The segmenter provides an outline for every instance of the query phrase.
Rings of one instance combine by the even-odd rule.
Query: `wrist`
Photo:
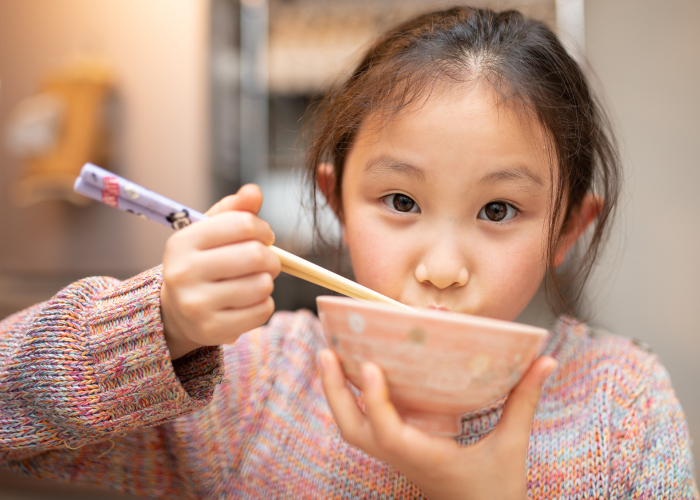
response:
[[[166,288],[164,283],[161,289],[161,319],[164,338],[172,360],[178,359],[186,354],[204,346],[193,341],[182,333],[182,329],[178,327],[176,319],[168,311],[167,302],[168,304]]]
[[[173,330],[168,328],[164,321],[163,326],[164,337],[172,360],[175,360],[203,346],[173,332]]]

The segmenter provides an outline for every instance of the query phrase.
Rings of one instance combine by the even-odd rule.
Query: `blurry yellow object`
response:
[[[72,186],[83,164],[89,162],[104,165],[108,164],[109,141],[107,108],[114,86],[114,77],[110,68],[104,61],[94,58],[84,58],[48,75],[41,87],[40,93],[20,103],[13,112],[8,130],[7,143],[9,151],[26,160],[21,175],[12,188],[11,195],[14,203],[20,206],[27,206],[44,200],[55,199],[65,200],[78,205],[89,203],[88,199],[74,193]]]

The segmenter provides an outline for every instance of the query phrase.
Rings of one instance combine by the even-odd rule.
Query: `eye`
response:
[[[477,217],[481,219],[497,222],[505,222],[511,219],[517,215],[518,211],[517,209],[508,203],[498,201],[496,202],[491,202],[482,207]]]
[[[384,203],[390,208],[399,212],[405,213],[412,212],[419,213],[420,209],[415,201],[410,197],[404,194],[397,193],[388,195],[383,198]]]

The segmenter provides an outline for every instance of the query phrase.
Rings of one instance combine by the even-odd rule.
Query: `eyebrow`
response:
[[[386,155],[382,155],[368,162],[365,167],[365,172],[380,174],[385,172],[402,174],[420,181],[425,180],[425,172],[420,168],[411,164]],[[529,184],[535,184],[538,186],[545,186],[542,178],[524,166],[515,166],[515,167],[490,173],[481,178],[478,183],[481,184],[491,184],[499,182],[525,182]]]
[[[385,173],[397,173],[419,180],[425,180],[425,172],[420,168],[405,162],[383,155],[368,162],[365,167],[364,171],[378,174]]]
[[[512,168],[489,173],[479,180],[479,184],[488,184],[500,182],[509,182],[513,181],[518,182],[524,182],[541,186],[545,186],[542,178],[524,166],[517,166]]]

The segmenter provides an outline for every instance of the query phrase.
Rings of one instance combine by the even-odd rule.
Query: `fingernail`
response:
[[[552,362],[551,362],[548,370],[545,375],[544,379],[547,380],[554,372],[558,366],[558,361],[552,358]]]
[[[368,363],[363,363],[361,367],[362,376],[365,382],[369,384],[375,383],[376,375],[374,368]]]

